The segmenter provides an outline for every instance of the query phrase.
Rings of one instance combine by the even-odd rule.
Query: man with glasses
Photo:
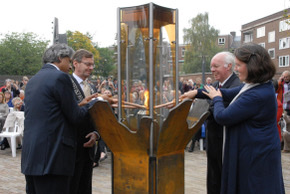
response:
[[[95,100],[88,102],[94,97],[93,95],[85,99],[79,104],[75,96],[70,77],[67,73],[71,70],[71,58],[74,52],[72,48],[64,44],[55,44],[50,47],[44,52],[43,59],[43,67],[38,73],[31,78],[27,85],[25,92],[25,114],[23,142],[23,146],[21,162],[21,172],[25,175],[26,181],[26,192],[30,194],[38,193],[45,194],[58,193],[69,194],[69,183],[73,174],[76,160],[76,130],[75,126],[79,124],[85,119],[89,118],[88,110],[95,102]]]
[[[94,154],[94,149],[96,141],[99,136],[96,131],[92,122],[85,121],[78,125],[77,136],[77,154],[75,167],[74,174],[70,183],[70,194],[75,194],[79,193],[86,194],[92,194],[92,174]],[[94,57],[92,53],[84,49],[81,49],[76,51],[72,58],[72,62],[74,70],[73,74],[71,75],[71,79],[73,84],[74,92],[78,102],[82,101],[86,97],[97,92],[95,87],[93,87],[88,83],[88,79],[92,72],[95,66],[94,63]]]

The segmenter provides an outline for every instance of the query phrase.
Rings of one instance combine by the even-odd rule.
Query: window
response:
[[[253,34],[245,34],[244,39],[245,44],[246,43],[254,41],[253,40]]]
[[[284,38],[283,38],[279,40],[279,49],[284,49],[289,48],[289,42],[290,38],[288,37]]]
[[[258,28],[257,31],[257,38],[259,38],[265,36],[265,26]]]
[[[263,47],[264,49],[265,47],[265,43],[259,43],[259,45]]]
[[[218,45],[224,45],[225,43],[225,38],[218,38]]]
[[[290,29],[290,20],[288,19],[284,20],[279,22],[279,32],[285,31]]]
[[[276,49],[272,48],[268,50],[269,56],[270,54],[271,59],[275,59],[275,50]]]
[[[279,67],[288,67],[289,65],[289,55],[285,55],[287,56],[279,56]]]
[[[270,43],[271,42],[275,42],[275,31],[271,31],[273,32],[269,32],[268,35],[268,42]]]
[[[186,52],[185,48],[182,48],[181,53],[182,57],[186,56],[185,55],[185,50]]]

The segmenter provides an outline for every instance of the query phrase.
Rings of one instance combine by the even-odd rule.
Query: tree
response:
[[[215,29],[208,24],[208,13],[204,14],[199,14],[194,18],[190,20],[191,24],[191,27],[187,29],[185,27],[183,30],[184,34],[183,39],[184,37],[184,43],[188,45],[186,49],[184,64],[184,71],[186,72],[193,73],[202,72],[202,61],[204,56],[205,64],[208,64],[210,60],[215,54],[221,50],[216,44],[219,32],[220,31]],[[210,66],[206,65],[205,71],[210,71]]]
[[[99,60],[100,56],[99,55],[99,51],[93,46],[95,46],[93,42],[92,41],[92,36],[88,33],[85,35],[81,33],[78,31],[73,32],[69,31],[66,32],[67,35],[68,45],[74,49],[75,51],[81,49],[85,49],[89,51],[94,54],[94,59],[96,66],[99,64]]]
[[[42,57],[45,50],[48,45],[49,41],[40,39],[36,34],[31,32],[27,33],[19,33],[13,32],[10,34],[6,34],[0,42],[0,73],[3,75],[33,75],[42,68]]]
[[[97,47],[98,52],[99,50],[100,55],[100,59],[98,65],[98,66],[96,69],[96,75],[98,76],[105,77],[105,78],[109,76],[109,75],[116,74],[116,70],[115,61],[114,50],[112,50],[108,48],[99,48]],[[115,76],[116,78],[116,75]]]

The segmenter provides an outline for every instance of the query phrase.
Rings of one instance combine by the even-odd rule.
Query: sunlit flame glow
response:
[[[145,109],[149,109],[149,92],[150,91],[146,90],[144,92],[144,106],[147,108]]]

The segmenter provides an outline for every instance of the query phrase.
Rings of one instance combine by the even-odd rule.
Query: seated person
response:
[[[20,97],[16,97],[12,99],[12,103],[14,107],[13,110],[14,111],[24,111],[24,107],[23,102]]]

